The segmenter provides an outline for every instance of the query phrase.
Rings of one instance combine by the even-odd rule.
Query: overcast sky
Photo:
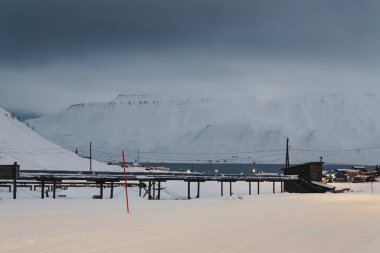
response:
[[[0,106],[13,110],[42,113],[53,113],[63,109],[73,103],[110,100],[119,93],[136,94],[146,93],[172,97],[201,96],[256,96],[266,98],[303,92],[347,92],[368,91],[380,94],[380,1],[370,0],[363,1],[341,0],[259,0],[101,0],[0,0]]]

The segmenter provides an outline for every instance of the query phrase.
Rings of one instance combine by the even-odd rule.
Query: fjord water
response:
[[[169,168],[172,170],[182,170],[186,171],[189,170],[207,174],[211,174],[214,175],[215,173],[219,174],[240,174],[242,173],[246,175],[252,174],[252,170],[255,169],[256,173],[261,173],[259,172],[268,173],[282,173],[282,170],[285,166],[281,164],[243,164],[221,163],[197,163],[193,164],[187,163],[149,163],[147,164],[142,164],[145,166],[153,166],[151,167],[161,166]],[[325,164],[323,167],[324,170],[330,170],[350,168],[354,165],[332,164]]]

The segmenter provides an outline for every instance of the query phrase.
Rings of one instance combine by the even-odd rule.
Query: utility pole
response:
[[[286,155],[285,168],[289,168],[290,164],[289,163],[289,138],[287,138],[286,149]]]
[[[90,142],[90,172],[92,172],[92,142]]]

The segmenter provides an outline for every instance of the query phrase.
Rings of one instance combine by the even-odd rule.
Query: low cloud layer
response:
[[[50,1],[46,0],[24,1],[0,0],[0,105],[11,109],[44,113],[50,113],[60,110],[73,103],[111,99],[119,93],[146,93],[164,96],[238,96],[247,95],[269,97],[307,92],[368,92],[379,93],[380,25],[380,3],[376,1],[359,1],[346,0],[326,1],[276,0],[247,1],[207,0],[197,1],[165,0],[161,1],[145,0],[124,1],[112,0]]]

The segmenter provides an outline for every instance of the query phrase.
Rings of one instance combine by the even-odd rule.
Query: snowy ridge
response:
[[[228,98],[166,99],[147,95],[120,95],[115,99],[107,103],[91,103],[72,106],[60,113],[28,121],[38,133],[58,144],[71,149],[88,145],[90,141],[94,142],[97,158],[105,160],[115,159],[114,150],[125,148],[129,150],[128,159],[133,160],[137,155],[135,151],[141,149],[141,161],[192,162],[218,161],[239,162],[259,162],[282,163],[284,158],[285,137],[290,136],[292,162],[315,161],[322,155],[326,162],[371,164],[380,162],[376,159],[380,151],[372,146],[380,146],[380,135],[378,113],[380,109],[380,99],[372,94],[357,95],[337,94],[314,94],[309,96],[279,98],[268,100],[262,100],[254,97]]]

